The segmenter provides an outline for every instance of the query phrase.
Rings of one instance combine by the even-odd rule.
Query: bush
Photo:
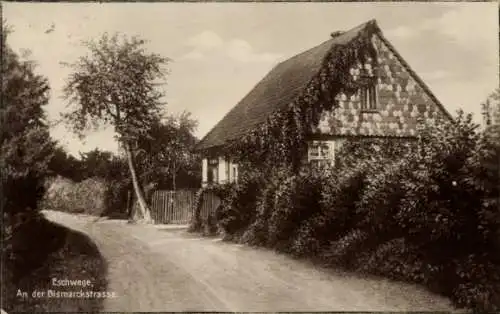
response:
[[[255,220],[251,223],[249,227],[243,234],[241,238],[241,242],[246,244],[263,246],[267,245],[268,234],[269,230],[268,221],[273,209],[277,188],[281,182],[281,178],[285,176],[283,172],[279,172],[269,179],[262,188],[262,192],[258,197],[256,203],[256,215]]]
[[[356,212],[356,206],[362,196],[367,183],[367,175],[374,171],[369,163],[362,162],[351,168],[339,170],[334,173],[327,182],[321,198],[321,204],[327,223],[323,235],[327,240],[334,239],[348,231],[356,227],[363,218],[363,213]]]
[[[397,224],[395,217],[403,201],[407,194],[403,181],[410,165],[408,159],[404,159],[395,162],[385,161],[385,168],[369,172],[366,172],[365,183],[359,197],[355,202],[356,212],[356,227],[371,233],[373,237],[378,237],[383,241],[388,238],[396,238],[402,236],[401,226]]]
[[[315,256],[331,265],[424,285],[451,298],[457,305],[480,311],[500,310],[500,212],[499,208],[500,170],[500,144],[497,140],[498,134],[492,131],[478,132],[470,117],[460,113],[454,121],[426,126],[417,142],[398,142],[392,146],[388,140],[364,140],[345,143],[338,155],[340,161],[330,173],[309,172],[293,173],[280,169],[264,174],[255,173],[229,190],[218,212],[217,220],[226,232],[232,235],[243,233],[242,242],[254,245],[263,245],[299,256]]]
[[[366,183],[367,174],[371,171],[368,163],[360,163],[355,166],[338,171],[334,168],[327,176],[316,174],[315,175],[320,177],[318,184],[321,184],[320,195],[315,196],[319,205],[317,211],[311,209],[310,216],[302,222],[292,247],[292,251],[298,255],[315,255],[319,253],[333,241],[338,239],[357,226],[357,221],[359,221],[364,217],[362,213],[358,215],[355,210],[357,203],[361,197]],[[307,188],[302,185],[302,190]]]
[[[453,275],[454,279],[448,277],[447,280],[451,280],[453,284],[452,298],[458,305],[478,311],[496,311],[500,310],[500,271],[498,257],[494,257],[487,253],[479,254],[472,254],[463,259],[453,261],[450,268],[455,271]]]
[[[199,189],[196,194],[194,203],[193,208],[193,215],[189,226],[188,231],[193,232],[205,232],[205,233],[209,230],[217,230],[218,221],[217,220],[217,215],[220,210],[221,204],[216,208],[214,212],[208,213],[207,217],[203,217],[202,210],[204,199],[208,193],[211,193],[217,197],[221,200],[221,202],[225,200],[232,189],[232,185],[226,184],[228,185],[217,185],[209,186]]]
[[[392,164],[382,171],[371,174],[357,210],[366,213],[361,229],[378,236],[381,243],[392,238],[397,238],[379,246],[367,260],[365,269],[388,277],[423,283],[450,296],[459,305],[485,310],[499,309],[500,282],[497,269],[500,269],[499,233],[500,223],[500,212],[498,208],[498,168],[491,160],[499,157],[498,146],[489,141],[486,135],[478,133],[469,116],[459,114],[456,121],[435,126],[428,127],[422,136],[418,154]]]
[[[93,215],[101,215],[105,210],[105,195],[106,185],[102,180],[94,179],[87,179],[79,183],[75,183],[68,179],[58,177],[49,183],[49,187],[42,201],[42,205],[44,209],[48,209],[74,213],[81,213]]]
[[[398,160],[414,154],[417,149],[418,142],[414,140],[402,139],[368,138],[357,138],[344,141],[340,149],[336,154],[336,160],[335,162],[336,168],[347,169],[356,167],[361,163],[370,163],[375,166],[378,162],[382,162]]]
[[[242,176],[237,184],[233,185],[227,190],[227,194],[222,198],[222,202],[216,215],[217,221],[224,233],[231,238],[239,238],[255,219],[257,214],[256,210],[257,200],[261,193],[261,188],[263,184],[264,180],[263,176],[257,172],[252,172],[243,176]]]
[[[272,212],[269,219],[268,226],[268,245],[282,251],[293,251],[292,246],[292,242],[302,223],[321,210],[320,203],[321,194],[323,181],[321,177],[312,172],[304,172],[297,175],[288,177],[283,180],[276,190],[275,199]],[[301,248],[295,248],[297,253],[301,252]]]
[[[419,248],[407,243],[404,238],[397,238],[384,243],[378,246],[359,266],[359,270],[378,275],[383,275],[392,279],[408,281],[419,283],[426,283],[426,280],[431,279],[433,274],[429,272],[435,268],[431,265],[426,263],[421,255]]]
[[[330,242],[328,246],[321,254],[321,258],[329,264],[347,268],[352,268],[354,258],[357,252],[361,251],[363,248],[365,243],[368,239],[369,235],[368,233],[358,229],[355,229],[348,232],[348,233],[337,240]]]

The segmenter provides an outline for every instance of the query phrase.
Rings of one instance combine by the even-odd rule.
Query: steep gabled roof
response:
[[[196,148],[200,150],[222,145],[229,141],[239,138],[251,131],[258,125],[266,121],[270,114],[284,108],[296,98],[319,71],[329,51],[336,45],[343,45],[348,43],[353,39],[367,26],[370,21],[338,35],[319,45],[278,64],[232,109],[222,119],[199,143]]]
[[[347,45],[363,31],[372,25],[376,25],[376,20],[371,20],[345,32],[338,32],[332,33],[332,38],[315,47],[301,53],[276,65],[242,100],[226,114],[220,122],[214,126],[196,146],[196,150],[204,150],[209,148],[221,146],[233,140],[237,140],[252,131],[258,126],[265,122],[268,117],[273,113],[284,108],[296,99],[322,67],[330,51],[337,45]],[[404,66],[447,117],[451,118],[450,114],[433,94],[427,86],[408,65],[390,43],[379,33],[380,37],[393,52]],[[380,30],[376,27],[371,29]]]

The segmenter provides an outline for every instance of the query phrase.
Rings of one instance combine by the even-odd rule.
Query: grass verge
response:
[[[4,266],[2,270],[2,297],[3,301],[2,308],[9,313],[16,312],[97,312],[103,309],[103,298],[69,297],[56,297],[52,292],[50,297],[48,290],[57,291],[106,291],[107,285],[107,264],[97,247],[85,234],[75,231],[49,221],[41,215],[37,215],[14,230],[11,240],[12,250],[8,256],[4,256]],[[58,279],[79,280],[89,280],[92,286],[88,287],[74,286],[57,286],[53,284],[54,278]],[[39,297],[33,296],[36,291],[40,293]]]

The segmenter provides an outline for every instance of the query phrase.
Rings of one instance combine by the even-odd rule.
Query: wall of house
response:
[[[358,64],[352,68],[350,72],[354,79],[358,79],[365,68],[365,75],[378,76],[377,83],[378,103],[377,110],[361,110],[360,93],[350,96],[340,93],[337,97],[339,107],[333,110],[323,112],[320,122],[317,126],[313,126],[313,133],[336,135],[385,136],[416,136],[418,122],[420,118],[431,121],[444,116],[444,112],[438,106],[418,83],[397,57],[381,39],[378,35],[374,35],[372,41],[378,53],[378,66],[374,67],[374,60],[370,60],[365,64]]]

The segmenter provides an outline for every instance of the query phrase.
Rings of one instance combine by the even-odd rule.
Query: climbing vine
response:
[[[284,109],[275,111],[268,119],[254,130],[240,139],[231,142],[226,145],[224,153],[239,162],[246,162],[258,167],[273,167],[282,166],[297,170],[307,149],[307,144],[305,140],[312,126],[318,124],[322,111],[334,109],[338,104],[334,97],[343,91],[349,97],[368,82],[354,78],[350,73],[350,69],[358,63],[365,64],[370,58],[373,65],[377,62],[376,50],[371,41],[371,35],[379,29],[375,23],[369,23],[357,36],[345,44],[338,44],[334,46],[325,59],[320,71],[314,76],[305,89],[297,98]]]

